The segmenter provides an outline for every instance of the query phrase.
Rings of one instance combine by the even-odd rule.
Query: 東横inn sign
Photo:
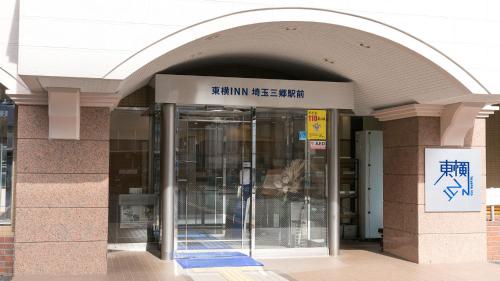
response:
[[[155,102],[160,103],[173,103],[181,105],[192,105],[196,104],[211,105],[244,106],[286,108],[329,108],[352,109],[354,105],[353,82],[333,82],[265,79],[225,77],[199,76],[177,75],[157,74],[155,78]]]
[[[481,169],[482,171],[480,149],[466,148],[455,149],[451,148],[425,148],[425,212],[477,212],[481,211],[483,207],[481,201]]]

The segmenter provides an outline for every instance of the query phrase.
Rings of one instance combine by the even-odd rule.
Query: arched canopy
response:
[[[17,93],[22,92],[24,93],[29,92],[27,88],[22,81],[17,79],[14,75],[3,68],[0,67],[0,87],[3,87],[2,86],[9,91],[12,91]]]
[[[122,80],[118,90],[119,95],[124,96],[148,83],[154,74],[172,66],[199,59],[212,59],[232,57],[266,57],[271,64],[273,60],[280,61],[288,61],[322,70],[355,82],[355,109],[358,114],[369,114],[375,109],[401,104],[414,103],[444,104],[461,101],[472,101],[488,92],[477,80],[455,62],[431,46],[400,30],[376,21],[354,15],[327,10],[300,8],[276,8],[240,12],[201,22],[170,35],[144,48],[109,71],[103,79]]]

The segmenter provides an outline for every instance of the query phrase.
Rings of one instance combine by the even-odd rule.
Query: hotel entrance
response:
[[[177,144],[176,154],[177,158],[177,250],[218,250],[237,249],[242,250],[249,249],[249,231],[248,224],[251,188],[250,181],[252,153],[251,122],[251,111],[242,109],[231,109],[220,107],[182,107],[178,109]]]
[[[154,81],[156,103],[161,105],[161,192],[161,255],[163,259],[171,259],[201,252],[238,252],[255,257],[292,257],[337,255],[339,247],[338,146],[338,109],[352,109],[353,84],[349,82],[306,81],[162,74],[157,74]]]
[[[255,256],[327,255],[327,142],[310,142],[306,139],[308,110],[297,109],[244,108],[216,106],[178,106],[176,112],[176,161],[177,165],[176,180],[177,185],[176,200],[175,245],[177,253],[211,251],[238,251]]]

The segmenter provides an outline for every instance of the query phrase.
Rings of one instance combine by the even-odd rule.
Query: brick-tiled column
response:
[[[101,273],[106,272],[108,193],[109,139],[109,108],[81,108],[80,140],[48,140],[48,117],[47,106],[18,106],[17,151],[16,160],[15,227],[15,252],[14,275],[30,274]]]
[[[14,238],[13,233],[4,233],[0,232],[0,276],[8,276],[12,275],[13,271],[14,246]]]
[[[423,263],[444,263],[486,261],[486,237],[485,208],[480,212],[432,213],[425,212],[424,175],[424,153],[426,147],[440,147],[440,117],[412,117],[384,122],[384,250],[395,255],[414,262]],[[484,120],[476,120],[474,131],[466,139],[466,145],[481,148],[484,166],[484,145]],[[484,203],[485,183],[484,173],[481,189]]]
[[[488,221],[487,226],[487,250],[488,260],[497,262],[500,261],[500,220],[495,220],[497,221]]]

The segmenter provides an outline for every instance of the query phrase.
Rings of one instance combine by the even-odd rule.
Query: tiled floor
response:
[[[325,280],[340,281],[359,281],[363,280],[376,281],[391,281],[395,280],[414,281],[500,281],[500,265],[488,263],[471,264],[429,265],[419,265],[364,249],[343,249],[339,257],[330,258],[270,259],[259,260],[265,264],[265,268],[207,269],[195,269],[187,271],[180,269],[174,262],[162,261],[147,252],[110,252],[108,256],[108,274],[104,276],[67,276],[44,278],[38,277],[15,277],[14,281],[42,281],[46,280],[57,281],[85,281],[89,280],[104,281],[160,281],[181,280],[208,281],[229,280],[250,281],[271,280],[269,281],[294,280],[321,281]]]

